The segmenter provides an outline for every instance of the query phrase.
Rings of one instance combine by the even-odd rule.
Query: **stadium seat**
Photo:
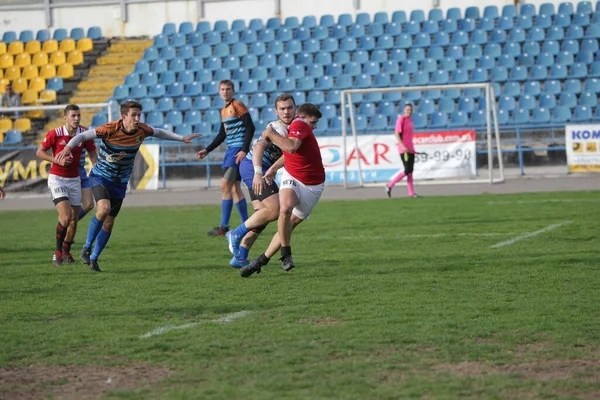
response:
[[[52,90],[58,92],[63,90],[63,79],[59,77],[54,77],[56,78],[52,78],[47,81],[46,89],[48,90]]]
[[[16,129],[9,129],[4,135],[4,139],[2,142],[3,145],[17,145],[23,143],[22,132]]]
[[[86,36],[85,35],[83,28],[80,28],[78,27],[76,28],[71,29],[70,36],[71,39],[78,40]]]
[[[556,106],[553,111],[552,113],[551,120],[553,123],[562,123],[570,121],[572,117],[571,111],[569,107],[561,106]]]
[[[575,107],[574,112],[572,117],[572,121],[577,122],[586,122],[591,120],[592,118],[592,111],[590,107],[583,105],[579,105]]]
[[[592,108],[597,106],[598,102],[597,96],[596,93],[585,91],[587,92],[582,92],[579,97],[579,105],[582,106],[586,106]]]
[[[566,93],[570,93],[578,95],[582,92],[582,83],[580,79],[569,79],[564,82],[564,84],[563,91]]]
[[[156,104],[155,109],[164,113],[165,112],[172,111],[175,107],[174,99],[171,97],[162,97],[157,100]],[[154,102],[153,98],[151,100]]]

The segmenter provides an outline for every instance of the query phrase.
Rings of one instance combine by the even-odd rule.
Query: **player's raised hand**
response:
[[[71,163],[66,160],[71,159],[72,162],[72,157],[71,150],[69,147],[65,147],[64,149],[55,155],[54,159],[54,163],[63,166],[70,164]],[[68,162],[68,164],[64,163]]]
[[[187,144],[191,143],[194,138],[202,136],[200,135],[202,134],[195,133],[194,134],[187,136],[183,137],[182,141]]]
[[[202,149],[196,153],[196,158],[202,159],[205,158],[208,153],[209,152],[205,149]]]
[[[260,196],[262,192],[264,185],[264,180],[263,176],[259,174],[255,174],[253,179],[252,190],[256,195]]]
[[[240,151],[236,153],[235,159],[235,163],[239,165],[243,160],[246,157],[247,153],[243,151]]]

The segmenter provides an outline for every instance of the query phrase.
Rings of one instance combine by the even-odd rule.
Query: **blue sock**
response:
[[[108,232],[102,229],[99,233],[92,253],[90,257],[91,260],[98,260],[98,258],[100,254],[108,242],[112,232]]]
[[[245,198],[236,203],[236,206],[241,217],[242,222],[245,222],[248,218],[248,212],[246,199]]]
[[[241,247],[240,245],[239,250],[237,257],[240,260],[247,260],[248,258],[249,253],[249,249],[242,246]]]
[[[79,220],[81,220],[86,214],[87,216],[88,211],[84,211],[81,207],[79,212],[78,219]]]
[[[247,234],[249,230],[245,225],[244,223],[243,223],[233,230],[232,235],[242,238],[243,237]]]
[[[221,209],[222,213],[220,226],[224,227],[228,227],[231,214],[233,206],[233,202],[232,198],[227,200],[222,200],[222,207]]]
[[[98,220],[95,215],[91,218],[91,219],[87,234],[86,243],[85,241],[84,247],[89,248],[91,248],[98,235],[98,234],[102,227],[103,221]]]

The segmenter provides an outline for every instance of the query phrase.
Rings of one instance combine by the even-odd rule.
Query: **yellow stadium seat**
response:
[[[25,78],[26,79],[32,79],[38,77],[38,67],[33,65],[29,65],[29,66],[24,67],[21,73],[21,77]]]
[[[12,129],[12,120],[7,118],[3,118],[1,119],[0,120],[0,133],[4,133]]]
[[[38,99],[38,92],[35,90],[30,89],[25,91],[24,91],[21,96],[21,104],[25,106],[34,104]]]
[[[75,66],[78,65],[82,64],[84,62],[84,58],[83,53],[77,50],[74,50],[68,54],[67,61],[69,63]]]
[[[7,68],[14,65],[14,59],[12,55],[8,54],[5,54],[0,56],[0,68]]]
[[[0,55],[2,55],[6,53],[7,49],[6,43],[2,42],[0,42]]]
[[[4,78],[4,70],[2,69],[0,69],[0,79]]]
[[[61,78],[66,79],[70,78],[74,76],[74,69],[72,65],[67,63],[66,63],[64,64],[63,64],[58,67],[57,76]]]
[[[21,53],[15,57],[15,65],[22,67],[24,67],[31,64],[31,57],[29,54],[25,53]]]
[[[40,93],[39,98],[39,102],[44,103],[56,102],[57,98],[56,91],[52,90],[45,90]]]
[[[42,47],[42,51],[46,53],[52,53],[58,50],[59,46],[57,41],[55,40],[49,40],[44,42]]]
[[[36,78],[31,79],[29,85],[29,89],[38,91],[39,92],[45,89],[46,85],[46,83],[45,79],[40,77],[36,77]]]
[[[11,82],[7,79],[4,78],[0,79],[0,94],[3,94],[5,91],[5,86]]]
[[[57,52],[52,53],[50,57],[50,64],[55,65],[60,65],[65,63],[66,61],[66,56],[64,52],[60,51],[55,51]]]
[[[62,40],[59,45],[59,50],[66,53],[75,50],[75,41],[72,39],[69,38]]]
[[[5,75],[5,79],[12,80],[16,79],[21,77],[21,68],[16,66],[7,67],[4,73]]]
[[[41,51],[41,44],[38,40],[34,40],[26,43],[25,48],[25,52],[29,54],[33,54],[37,53]]]
[[[18,78],[12,81],[12,85],[13,91],[17,92],[18,93],[23,93],[28,88],[27,81],[27,80],[23,78]]]
[[[9,44],[7,53],[12,55],[16,55],[24,52],[24,46],[23,42],[18,41],[14,41]]]
[[[39,72],[39,76],[43,78],[48,79],[52,78],[56,76],[56,66],[48,64],[41,66]]]
[[[82,38],[77,41],[77,50],[84,52],[87,52],[93,50],[93,40],[89,38]]]
[[[31,64],[38,66],[42,66],[48,64],[48,55],[44,52],[39,52],[33,55],[32,56]]]
[[[31,120],[28,118],[20,118],[15,121],[14,125],[14,129],[18,130],[24,133],[30,130],[31,128]]]

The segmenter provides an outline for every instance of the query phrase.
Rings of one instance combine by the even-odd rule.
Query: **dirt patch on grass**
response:
[[[301,323],[322,327],[327,326],[333,326],[341,324],[342,322],[334,318],[328,317],[323,317],[325,318],[320,318],[306,319],[301,321]]]
[[[562,380],[576,380],[588,382],[600,382],[600,360],[592,359],[556,359],[554,360],[542,360],[518,364],[496,365],[490,365],[484,362],[465,362],[450,364],[438,364],[432,368],[437,372],[447,372],[461,376],[477,376],[499,374],[506,374],[515,376],[523,379],[543,381]]]
[[[167,368],[138,365],[132,366],[95,367],[89,366],[71,366],[41,367],[37,366],[17,368],[0,368],[0,400],[31,400],[52,398],[57,400],[65,399],[91,400],[100,398],[104,393],[114,390],[136,390],[150,387],[155,383],[174,373]]]

